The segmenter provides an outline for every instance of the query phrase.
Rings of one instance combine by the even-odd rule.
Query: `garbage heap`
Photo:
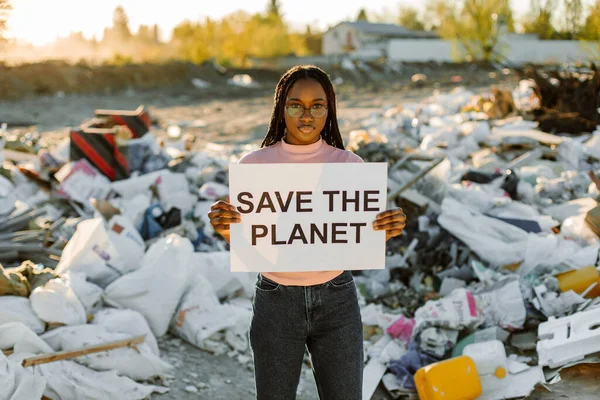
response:
[[[363,398],[370,398],[381,381],[392,396],[456,399],[475,398],[497,399],[523,397],[543,385],[558,394],[573,365],[597,363],[600,346],[599,208],[600,131],[575,137],[542,133],[530,116],[536,105],[535,82],[525,80],[509,95],[516,107],[508,112],[498,105],[501,95],[478,96],[464,88],[435,94],[420,102],[387,107],[363,121],[363,129],[351,132],[348,146],[367,161],[389,163],[388,206],[402,206],[409,219],[404,234],[389,241],[385,270],[355,271],[363,318],[366,362]],[[0,130],[3,165],[0,175],[0,330],[0,390],[10,398],[62,398],[143,399],[153,392],[166,393],[173,365],[162,360],[156,338],[171,333],[204,350],[237,358],[243,364],[250,362],[247,334],[255,279],[254,273],[230,273],[228,245],[213,231],[206,215],[212,202],[228,196],[228,165],[253,148],[212,145],[194,151],[193,138],[182,134],[187,126],[156,127],[142,106],[136,111],[102,110],[67,137],[49,144],[39,133]]]

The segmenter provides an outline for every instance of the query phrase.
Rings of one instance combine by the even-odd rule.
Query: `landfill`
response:
[[[543,132],[533,115],[543,102],[535,80],[525,79],[511,92],[493,88],[487,97],[460,86],[446,92],[436,90],[424,100],[385,107],[362,122],[362,129],[350,132],[347,147],[368,162],[388,162],[388,207],[402,207],[408,219],[404,234],[387,242],[386,269],[353,271],[358,290],[364,331],[365,357],[363,399],[369,399],[381,384],[392,398],[451,399],[502,399],[527,397],[535,391],[558,392],[572,380],[586,386],[586,379],[575,371],[598,371],[600,348],[600,129],[575,135]],[[169,333],[213,354],[227,354],[245,365],[252,363],[247,336],[256,274],[229,272],[229,245],[213,231],[206,214],[215,201],[228,198],[228,166],[256,147],[244,146],[226,150],[217,145],[196,148],[184,125],[160,126],[142,105],[136,111],[97,110],[66,138],[50,142],[39,132],[0,128],[0,399],[145,399],[153,393],[167,393],[174,366],[162,359],[157,340]],[[251,77],[242,77],[236,84],[251,84]]]

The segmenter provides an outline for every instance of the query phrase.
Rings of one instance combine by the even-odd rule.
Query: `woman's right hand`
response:
[[[230,239],[230,224],[235,223],[239,223],[241,220],[241,215],[232,204],[220,200],[211,206],[211,209],[208,214],[211,223],[216,233],[220,234],[228,243]]]

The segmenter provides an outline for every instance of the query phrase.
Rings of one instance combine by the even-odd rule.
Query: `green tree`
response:
[[[398,21],[399,25],[408,29],[420,31],[425,29],[425,25],[420,17],[417,9],[413,7],[408,6],[404,6],[399,9]]]
[[[0,40],[2,39],[2,35],[4,31],[6,28],[6,21],[8,13],[8,12],[11,8],[11,6],[8,0],[0,0]]]
[[[444,38],[455,41],[461,45],[469,59],[490,61],[497,58],[496,50],[502,30],[500,28],[504,26],[508,28],[508,23],[512,18],[512,12],[509,5],[508,0],[465,0],[460,8],[456,8],[454,3],[442,0],[433,0],[427,4],[427,14],[431,21],[431,26]]]
[[[572,40],[576,39],[580,37],[583,26],[583,5],[581,0],[564,0],[564,6],[565,10],[564,19],[564,30],[562,35],[563,39]]]
[[[557,0],[530,0],[530,9],[527,17],[523,25],[525,33],[530,33],[537,34],[542,39],[552,39],[557,37],[557,31],[553,25],[552,21],[554,12],[557,6]]]
[[[361,8],[359,11],[359,12],[356,19],[358,21],[368,21],[368,19],[366,11],[364,8]]]
[[[589,8],[589,12],[582,29],[581,38],[585,40],[592,40],[596,41],[600,40],[600,0],[596,0],[595,4],[591,5]]]

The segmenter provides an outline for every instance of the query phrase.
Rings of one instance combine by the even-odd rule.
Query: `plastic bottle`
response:
[[[560,292],[565,292],[571,290],[579,294],[583,293],[587,289],[594,283],[598,283],[591,291],[587,293],[586,297],[589,298],[600,297],[600,274],[595,266],[589,266],[560,274],[557,276]]]
[[[482,388],[477,369],[473,359],[467,356],[460,356],[426,366],[418,370],[414,378],[420,400],[473,400],[480,396],[482,392]]]

